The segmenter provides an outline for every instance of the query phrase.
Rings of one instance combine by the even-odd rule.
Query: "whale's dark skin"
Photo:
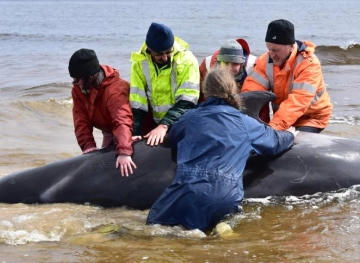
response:
[[[291,195],[298,196],[320,192],[327,192],[349,187],[353,185],[360,184],[360,140],[348,139],[312,133],[299,132],[295,140],[295,144],[291,149],[277,157],[273,158],[269,157],[255,156],[249,158],[244,175],[245,198],[273,196],[287,196]]]
[[[146,209],[150,207],[170,183],[173,177],[176,163],[171,160],[171,149],[163,145],[159,147],[146,146],[145,140],[134,144],[134,161],[138,167],[130,177],[121,177],[119,169],[115,169],[115,147],[112,146],[106,149],[56,162],[40,167],[0,177],[0,203],[61,203],[65,202],[82,204],[87,203],[107,207],[126,206],[137,209]]]
[[[40,167],[14,173],[0,177],[0,203],[77,203],[82,204],[86,203],[108,207],[125,206],[136,209],[148,209],[170,183],[173,177],[176,166],[175,159],[167,143],[155,147],[147,146],[144,140],[134,143],[134,154],[133,159],[138,168],[128,177],[122,177],[119,170],[115,168],[115,154],[113,146],[92,153],[63,160]],[[245,198],[253,198],[271,196],[299,196],[321,192],[327,192],[349,187],[356,184],[360,184],[360,141],[356,140],[311,133],[299,132],[291,149],[276,157],[260,156],[255,154],[250,156],[244,172],[244,180]],[[258,113],[263,105],[274,99],[274,95],[267,92],[249,92],[240,94],[243,104],[242,111],[258,120]]]

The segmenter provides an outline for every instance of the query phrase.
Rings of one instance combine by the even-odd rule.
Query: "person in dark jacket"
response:
[[[94,127],[102,131],[104,135],[102,147],[106,147],[112,143],[116,143],[116,153],[117,157],[115,166],[120,169],[122,176],[128,175],[133,173],[132,168],[137,168],[131,157],[133,153],[132,142],[132,113],[128,98],[130,85],[129,83],[120,77],[118,70],[106,65],[100,65],[95,52],[89,49],[80,49],[73,54],[69,61],[69,73],[73,80],[72,96],[73,100],[73,117],[76,139],[84,155],[97,149],[95,140],[93,134]]]
[[[177,167],[174,179],[171,184],[156,201],[150,210],[147,219],[147,224],[181,225],[189,229],[198,229],[205,231],[215,226],[225,215],[240,212],[238,207],[244,196],[242,177],[246,162],[252,150],[261,155],[276,155],[286,150],[293,145],[296,133],[293,127],[286,131],[277,131],[263,124],[239,111],[241,103],[237,91],[237,86],[233,76],[230,71],[222,67],[215,67],[209,71],[205,79],[204,93],[206,101],[202,102],[197,108],[187,111],[172,127],[169,132],[169,138],[173,146],[177,148]]]

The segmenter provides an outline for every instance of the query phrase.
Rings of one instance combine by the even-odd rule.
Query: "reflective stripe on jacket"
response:
[[[173,56],[171,58],[171,62],[170,67],[159,68],[152,60],[151,55],[146,52],[147,47],[145,42],[139,52],[133,52],[131,58],[132,63],[130,85],[130,103],[132,108],[136,109],[140,109],[147,112],[149,102],[154,119],[158,124],[170,108],[171,108],[180,100],[185,100],[197,104],[199,96],[199,80],[198,61],[190,50],[188,50],[189,46],[186,42],[175,36]]]
[[[97,146],[93,134],[93,126],[104,132],[113,134],[117,141],[116,150],[116,154],[132,155],[133,151],[132,144],[132,113],[128,99],[129,93],[129,83],[120,77],[118,70],[102,64],[101,66],[105,74],[105,78],[97,89],[91,87],[89,95],[83,94],[79,86],[72,87],[73,109],[73,118],[75,130],[75,134],[79,145],[82,151]]]
[[[266,53],[259,57],[255,67],[249,74],[244,83],[242,88],[242,92],[258,90],[265,90],[274,92],[277,97],[273,104],[273,109],[275,113],[269,124],[272,127],[279,130],[285,130],[292,126],[309,126],[319,128],[325,128],[328,124],[332,111],[332,104],[324,82],[320,62],[314,53],[316,47],[313,43],[306,41],[296,41],[295,47],[289,58],[283,67],[275,66],[268,53]]]

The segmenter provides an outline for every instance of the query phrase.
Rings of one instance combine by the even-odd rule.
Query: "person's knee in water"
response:
[[[239,211],[238,207],[244,196],[242,176],[249,154],[252,150],[262,155],[276,155],[292,146],[296,133],[293,127],[288,131],[277,131],[270,127],[261,123],[239,111],[241,104],[240,98],[237,94],[238,87],[231,72],[226,67],[215,67],[208,72],[204,82],[204,94],[206,100],[197,107],[186,112],[172,127],[169,132],[169,138],[173,148],[177,148],[177,167],[173,182],[157,200],[151,208],[147,220],[147,224],[181,225],[189,229],[198,229],[205,231],[213,227],[226,215]]]

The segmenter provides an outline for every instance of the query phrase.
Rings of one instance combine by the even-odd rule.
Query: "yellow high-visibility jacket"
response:
[[[129,100],[132,109],[139,109],[147,112],[150,107],[155,122],[159,123],[169,110],[179,101],[187,101],[196,105],[199,97],[199,68],[197,59],[189,49],[189,45],[184,41],[175,36],[174,49],[170,65],[159,68],[153,61],[150,54],[147,51],[147,47],[144,42],[139,52],[133,52],[131,56],[132,63],[130,81],[130,93]]]

